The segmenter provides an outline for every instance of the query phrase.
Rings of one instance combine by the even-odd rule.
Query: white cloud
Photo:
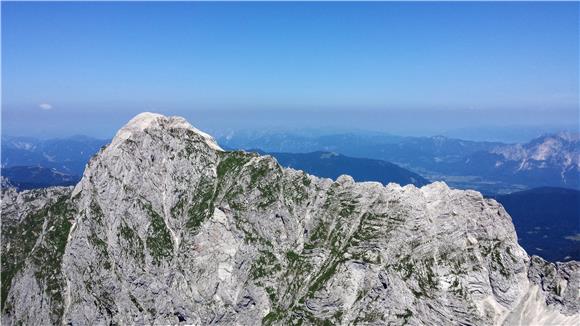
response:
[[[54,107],[50,104],[46,103],[43,103],[39,104],[40,109],[45,110],[50,110]]]

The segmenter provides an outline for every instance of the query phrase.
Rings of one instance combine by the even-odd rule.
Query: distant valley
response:
[[[267,152],[284,152],[301,153],[317,151],[329,151],[355,157],[379,159],[391,162],[418,173],[431,180],[442,180],[454,187],[465,189],[475,189],[487,194],[505,193],[545,186],[572,188],[580,189],[580,137],[576,134],[564,133],[541,136],[525,144],[506,144],[495,142],[468,141],[437,136],[433,137],[401,137],[377,133],[350,133],[327,135],[321,135],[290,133],[262,133],[240,132],[219,139],[220,144],[228,148],[243,149],[252,149],[257,148]]]
[[[2,168],[1,171],[1,175],[9,181],[11,185],[20,190],[43,188],[54,186],[66,186],[75,185],[81,179],[81,175],[68,174],[57,170],[53,168],[49,168],[40,166],[14,166],[16,167]]]
[[[494,197],[501,203],[511,216],[516,229],[519,241],[529,254],[537,255],[553,261],[580,260],[580,191],[570,189],[544,187]]]

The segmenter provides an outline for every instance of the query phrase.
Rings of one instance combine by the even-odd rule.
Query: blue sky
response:
[[[182,3],[10,3],[2,2],[2,133],[53,136],[80,134],[109,137],[129,118],[140,111],[153,111],[184,116],[200,128],[210,129],[280,127],[296,128],[316,126],[381,130],[396,133],[437,133],[451,129],[514,125],[578,126],[579,96],[579,3],[573,3]]]

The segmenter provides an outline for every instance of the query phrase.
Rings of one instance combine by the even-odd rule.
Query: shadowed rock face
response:
[[[480,325],[546,323],[572,324],[579,319],[578,293],[580,267],[578,261],[555,265],[527,255],[518,243],[511,219],[497,201],[485,199],[478,192],[454,190],[439,182],[422,187],[356,183],[346,175],[335,180],[317,178],[295,170],[281,168],[273,158],[242,152],[224,152],[210,136],[199,131],[180,118],[144,113],[131,120],[104,149],[91,159],[79,184],[74,188],[53,188],[19,193],[7,187],[2,193],[2,325],[71,323],[75,325],[116,324],[278,324],[321,323],[325,320],[337,324],[475,324]]]

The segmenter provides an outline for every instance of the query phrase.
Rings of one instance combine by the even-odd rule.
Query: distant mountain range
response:
[[[75,175],[64,173],[50,168],[35,166],[16,166],[18,167],[1,168],[1,175],[9,181],[12,186],[19,190],[23,190],[49,187],[54,186],[67,186],[74,185],[81,179],[80,175]]]
[[[1,162],[3,168],[31,166],[54,169],[65,174],[78,175],[82,175],[87,162],[101,147],[109,143],[109,140],[97,139],[85,136],[75,136],[67,138],[58,139],[40,140],[35,138],[21,137],[11,137],[3,136],[1,146],[2,157]]]
[[[432,180],[442,180],[455,187],[476,189],[488,194],[505,193],[537,187],[548,186],[572,188],[580,189],[580,141],[578,135],[564,133],[542,136],[524,144],[506,144],[495,142],[466,141],[439,136],[433,137],[402,137],[369,133],[361,133],[326,135],[306,135],[283,133],[242,133],[232,134],[219,140],[220,144],[228,148],[243,149],[258,148],[267,152],[288,152],[295,153],[319,151],[331,151],[354,157],[369,158],[389,161],[414,171]]]
[[[563,133],[554,135],[548,135],[537,138],[526,144],[503,145],[495,147],[487,151],[476,152],[466,157],[464,162],[451,165],[447,172],[451,173],[460,169],[467,174],[484,176],[489,179],[498,180],[535,187],[542,186],[556,186],[572,188],[580,188],[580,136]]]

